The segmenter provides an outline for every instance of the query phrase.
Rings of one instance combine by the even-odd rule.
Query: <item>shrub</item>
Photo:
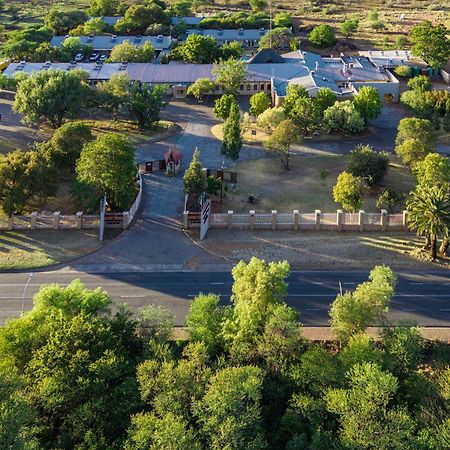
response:
[[[423,75],[419,75],[409,80],[407,84],[409,88],[415,91],[421,91],[421,92],[430,90],[432,86],[430,81],[428,77]]]
[[[387,188],[383,189],[377,199],[376,207],[380,209],[386,209],[389,214],[392,214],[398,206],[402,204],[405,198],[404,194],[401,193],[392,189]]]
[[[268,109],[258,116],[257,121],[257,125],[264,129],[267,132],[271,133],[286,117],[284,110],[280,107],[276,107]]]
[[[387,153],[381,152],[377,152],[371,147],[367,145],[360,145],[351,151],[347,166],[347,172],[349,172],[355,176],[362,178],[369,186],[373,186],[379,183],[383,178],[387,170],[388,164],[388,157]]]
[[[411,71],[410,67],[406,65],[404,65],[396,67],[394,71],[397,76],[404,78],[410,76]]]
[[[362,116],[353,103],[349,100],[341,102],[337,102],[332,106],[325,110],[324,114],[324,118],[327,125],[331,130],[335,130],[353,133],[361,132],[364,128],[365,124]]]
[[[321,48],[325,48],[332,47],[336,42],[336,38],[333,29],[328,25],[322,24],[315,27],[308,36],[308,40],[313,44]]]

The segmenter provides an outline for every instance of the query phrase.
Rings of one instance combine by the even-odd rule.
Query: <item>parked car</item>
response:
[[[103,54],[102,54],[99,59],[101,61],[99,62],[104,62],[108,57],[107,55]]]
[[[82,53],[78,53],[75,57],[74,59],[76,62],[80,62],[84,59],[84,55]]]
[[[99,54],[97,53],[92,53],[89,59],[91,60],[89,61],[95,61],[99,58]]]

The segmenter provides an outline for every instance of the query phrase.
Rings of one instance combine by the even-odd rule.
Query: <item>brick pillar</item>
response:
[[[343,211],[341,210],[337,210],[336,221],[337,230],[339,231],[343,231]]]
[[[32,230],[36,229],[37,215],[39,213],[35,212],[32,212],[31,215],[31,228]]]
[[[228,210],[227,215],[227,228],[230,229],[232,228],[233,222],[233,212],[232,210]]]
[[[408,221],[408,211],[404,210],[403,213],[403,231],[407,232],[408,230],[409,232]]]
[[[299,210],[293,210],[293,229],[294,231],[298,231],[299,229]]]
[[[8,230],[13,230],[14,226],[14,215],[10,215],[12,216],[8,217]]]
[[[277,210],[272,210],[271,213],[272,216],[271,225],[272,230],[276,230],[277,226]]]
[[[382,231],[386,231],[387,229],[387,210],[382,209],[381,212],[381,229]]]
[[[360,210],[359,213],[359,231],[362,232],[364,231],[364,220],[365,212],[364,210]]]
[[[184,229],[189,229],[189,222],[188,218],[189,214],[189,211],[184,211],[183,214],[183,223]]]
[[[250,210],[249,213],[249,226],[250,230],[254,230],[255,228],[255,210]]]
[[[55,212],[53,216],[53,229],[58,230],[60,225],[60,217],[61,213],[59,212]]]
[[[320,220],[321,210],[315,210],[315,231],[320,231]]]
[[[82,229],[82,220],[83,212],[80,211],[76,213],[77,221],[77,227],[78,229]]]

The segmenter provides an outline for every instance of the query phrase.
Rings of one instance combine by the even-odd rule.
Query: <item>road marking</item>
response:
[[[413,285],[422,285],[425,283],[421,282],[411,282],[408,284]]]
[[[304,309],[304,311],[320,311],[320,308],[310,308],[308,309]]]
[[[211,282],[210,285],[223,285],[226,283],[222,282]]]
[[[155,296],[152,294],[146,294],[144,295],[121,295],[120,298],[144,298],[148,296]]]

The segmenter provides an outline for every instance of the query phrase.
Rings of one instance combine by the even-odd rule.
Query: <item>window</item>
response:
[[[239,91],[243,91],[244,90],[244,86],[245,85],[241,84],[239,89],[241,90]]]
[[[271,89],[271,84],[267,84],[267,90],[270,91]]]
[[[251,85],[248,83],[246,87],[247,91],[250,91],[251,89]]]
[[[265,90],[265,85],[263,84],[260,85],[260,90],[263,91]]]
[[[253,85],[253,90],[257,91],[256,90],[258,89],[258,85],[256,84]]]

